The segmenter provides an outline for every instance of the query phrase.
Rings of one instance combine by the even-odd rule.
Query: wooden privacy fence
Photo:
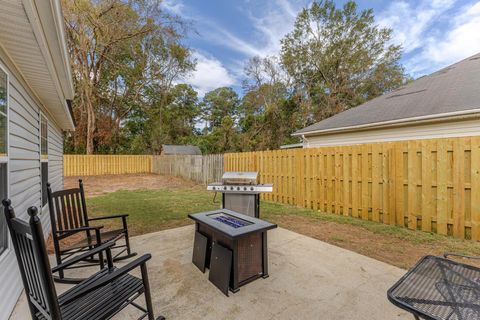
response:
[[[261,183],[274,183],[274,193],[261,195],[265,199],[363,219],[404,226],[413,229],[419,229],[462,238],[480,240],[480,137],[467,137],[463,138],[409,141],[347,146],[225,154],[225,170],[259,171]]]
[[[162,155],[153,157],[152,168],[152,172],[155,173],[165,175],[171,175],[181,177],[205,184],[215,181],[220,181],[223,171],[224,160],[222,154],[216,155]]]
[[[152,170],[152,155],[64,155],[64,176],[84,176],[93,175],[116,174],[141,173],[150,173]]]

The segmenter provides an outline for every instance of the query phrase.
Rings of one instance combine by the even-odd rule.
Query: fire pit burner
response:
[[[251,224],[253,223],[225,214],[222,213],[218,214],[210,215],[210,217],[234,228],[238,228],[246,226]]]

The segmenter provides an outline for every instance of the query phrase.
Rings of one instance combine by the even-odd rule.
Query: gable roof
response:
[[[480,53],[477,54],[431,74],[420,78],[404,86],[345,111],[295,132],[293,135],[302,135],[317,134],[365,127],[375,127],[391,123],[404,123],[422,119],[434,119],[443,118],[450,115],[480,112]]]
[[[202,154],[200,149],[198,146],[190,145],[169,145],[166,144],[162,145],[162,154],[169,155],[181,154],[188,155],[200,155]]]

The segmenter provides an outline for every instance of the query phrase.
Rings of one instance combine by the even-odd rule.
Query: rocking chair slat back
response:
[[[80,188],[76,188],[52,192],[50,185],[48,185],[47,190],[50,206],[50,208],[54,208],[55,213],[50,215],[52,220],[51,222],[55,227],[55,231],[63,231],[76,228],[88,227],[88,219],[84,205],[82,190]]]
[[[35,314],[40,313],[47,319],[60,319],[60,311],[57,299],[56,291],[53,283],[48,256],[44,241],[43,232],[41,227],[40,220],[37,215],[37,208],[33,207],[27,209],[31,219],[28,224],[20,219],[15,218],[15,214],[10,202],[10,200],[3,200],[4,209],[18,262],[24,285],[28,298],[29,306],[33,319]]]

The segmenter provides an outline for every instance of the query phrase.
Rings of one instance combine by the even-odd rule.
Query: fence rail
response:
[[[152,170],[152,155],[64,155],[64,176],[84,176],[93,175],[116,174],[143,173],[150,173]]]
[[[217,155],[168,155],[154,156],[152,163],[152,172],[155,173],[165,175],[171,175],[181,177],[205,184],[215,181],[219,181],[223,173],[224,158],[222,154]]]
[[[260,181],[274,184],[274,193],[261,195],[266,200],[296,205],[335,214],[346,215],[389,224],[395,224],[414,229],[419,229],[462,238],[480,240],[480,137],[468,137],[464,138],[426,140],[305,149],[301,149],[225,154],[225,171],[260,171]]]

